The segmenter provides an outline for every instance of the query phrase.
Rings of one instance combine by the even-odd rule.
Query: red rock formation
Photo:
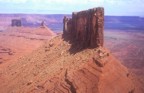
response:
[[[19,19],[12,19],[11,22],[11,26],[15,26],[20,27],[21,25],[21,20]]]
[[[40,25],[41,28],[47,28],[47,27],[44,21],[42,21]]]
[[[78,41],[80,45],[86,48],[86,47],[90,47],[94,48],[96,47],[103,46],[104,39],[103,38],[104,21],[104,9],[100,7],[96,8],[95,8],[84,11],[77,12],[73,12],[72,17],[72,19],[70,19],[66,17],[65,16],[63,21],[64,25],[64,29],[63,27],[64,34],[69,33]]]
[[[41,22],[41,27],[43,28],[45,25],[44,21]]]
[[[74,41],[78,40],[78,43],[83,46],[88,47],[97,47],[92,49],[86,49],[80,52],[77,46],[73,46],[73,42],[67,42],[60,36],[58,36],[45,43],[42,47],[35,51],[30,55],[20,59],[17,63],[9,66],[5,69],[0,71],[1,76],[0,77],[0,93],[58,93],[144,93],[142,92],[137,92],[137,86],[134,85],[132,78],[132,74],[128,70],[128,69],[123,66],[106,48],[97,46],[103,46],[103,8],[97,8],[95,9],[91,9],[87,11],[83,11],[78,13],[73,13],[72,19],[64,18],[64,35],[68,36],[70,41],[73,41],[73,38],[75,39]],[[71,49],[77,51],[77,53],[71,53]],[[71,35],[74,38],[69,37],[67,34]]]
[[[132,76],[126,68],[106,49],[102,47],[91,49],[86,49],[77,53],[74,55],[69,52],[71,45],[70,43],[65,41],[59,36],[58,36],[46,43],[40,48],[39,49],[28,56],[19,60],[20,61],[15,64],[13,64],[8,67],[0,72],[2,74],[0,78],[0,93],[144,93],[142,92],[136,92],[137,88],[133,84],[132,80],[131,79]]]

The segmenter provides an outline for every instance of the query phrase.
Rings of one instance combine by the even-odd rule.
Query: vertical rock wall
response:
[[[84,11],[77,12],[73,12],[72,14],[72,18],[70,18],[64,17],[63,24],[64,22],[64,26],[63,29],[64,35],[69,33],[70,34],[71,34],[73,38],[75,38],[78,43],[79,44],[84,47],[86,48],[87,47],[95,48],[96,47],[103,46],[104,40],[103,29],[104,31],[104,8],[100,7],[96,8],[95,8]]]

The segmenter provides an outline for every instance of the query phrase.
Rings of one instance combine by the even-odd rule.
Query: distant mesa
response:
[[[11,21],[11,25],[12,27],[16,26],[17,27],[21,27],[22,25],[21,20],[19,19],[12,19]]]
[[[65,34],[70,34],[79,44],[85,48],[89,47],[94,48],[101,46],[103,46],[104,40],[103,29],[104,31],[104,8],[100,7],[96,8],[95,8],[84,11],[77,12],[73,12],[72,14],[72,18],[68,18],[65,16],[63,20],[63,31],[65,37]]]
[[[11,27],[13,27],[8,29],[11,31],[20,31],[32,33],[38,35],[52,36],[53,36],[57,35],[49,28],[47,26],[44,22],[43,20],[40,25],[37,27],[31,28],[33,27],[26,27],[22,25],[22,22],[24,22],[20,19],[12,19],[11,22]],[[12,28],[15,27],[17,28]]]

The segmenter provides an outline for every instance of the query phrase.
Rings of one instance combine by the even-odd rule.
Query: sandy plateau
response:
[[[45,40],[49,40],[52,36],[51,35],[55,34],[49,30],[51,29],[40,28],[36,28],[22,27],[10,27],[5,30],[6,31],[1,31],[0,34],[0,70],[6,67],[10,64],[14,64],[12,63],[17,62],[17,60],[25,55],[29,54],[30,53],[35,50],[42,45]]]

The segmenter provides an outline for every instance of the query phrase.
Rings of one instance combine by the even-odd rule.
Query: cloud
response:
[[[31,12],[42,13],[40,12],[47,13],[70,13],[74,11],[77,11],[91,8],[101,6],[105,8],[106,15],[107,14],[123,14],[127,15],[131,14],[131,15],[135,13],[136,14],[137,12],[137,16],[139,14],[144,14],[144,0],[0,0],[0,12],[5,12],[9,11],[16,12]]]

